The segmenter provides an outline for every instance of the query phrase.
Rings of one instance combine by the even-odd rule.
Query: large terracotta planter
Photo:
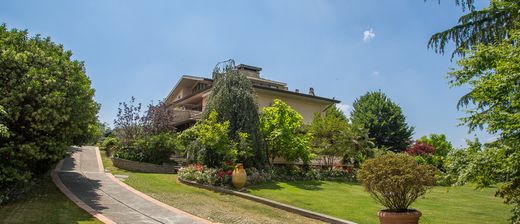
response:
[[[232,177],[232,183],[235,188],[239,189],[244,187],[246,183],[247,179],[247,175],[245,170],[242,164],[238,163],[240,164],[237,164],[235,169],[233,170]]]
[[[421,217],[422,213],[418,211],[414,210],[409,211],[405,212],[394,212],[382,210],[377,213],[381,224],[418,224],[419,222],[419,218]]]

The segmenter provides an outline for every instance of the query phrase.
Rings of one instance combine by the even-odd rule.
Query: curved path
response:
[[[99,151],[96,147],[73,147],[71,155],[60,162],[52,174],[53,180],[60,190],[79,206],[97,218],[105,223],[148,223],[152,224],[163,223],[212,223],[208,221],[172,207],[158,201],[137,191],[118,180],[110,174],[104,172]]]

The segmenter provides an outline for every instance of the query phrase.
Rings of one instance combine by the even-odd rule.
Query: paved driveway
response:
[[[105,223],[194,223],[210,223],[210,222],[159,202],[123,184],[109,174],[104,173],[99,151],[96,147],[72,147],[72,154],[60,162],[53,174],[53,179],[58,187],[72,200],[81,207]]]

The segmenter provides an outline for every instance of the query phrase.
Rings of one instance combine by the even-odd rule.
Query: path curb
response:
[[[223,188],[219,187],[200,184],[192,181],[185,180],[179,177],[178,181],[184,184],[213,191],[234,195],[243,198],[257,202],[276,208],[300,215],[310,218],[334,224],[357,224],[354,222],[348,221],[323,214],[307,210],[289,205],[271,200],[249,194],[233,190]]]
[[[63,183],[57,173],[60,170],[63,163],[62,159],[57,165],[55,169],[51,172],[51,177],[56,186],[60,189],[60,191],[64,194],[73,202],[79,207],[81,208],[100,221],[106,224],[116,224],[116,222],[101,214],[85,203],[70,191]]]

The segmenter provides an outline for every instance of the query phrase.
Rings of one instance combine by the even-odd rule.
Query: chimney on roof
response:
[[[315,96],[314,89],[315,88],[311,87],[309,89],[309,95]]]
[[[249,65],[241,64],[235,67],[237,68],[238,72],[247,76],[258,78],[260,78],[260,72],[262,69],[262,68]]]

